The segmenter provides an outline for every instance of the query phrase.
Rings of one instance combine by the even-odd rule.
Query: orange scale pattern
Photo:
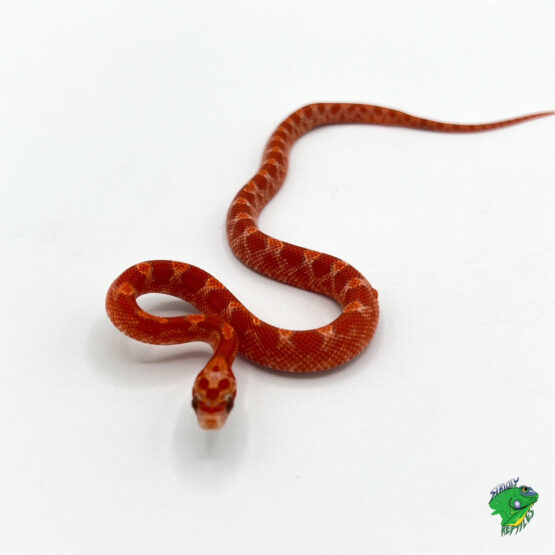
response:
[[[331,297],[341,305],[342,313],[332,322],[314,330],[283,330],[260,320],[215,278],[199,268],[182,262],[158,260],[139,263],[123,272],[109,288],[106,301],[108,315],[117,328],[134,339],[152,344],[173,344],[204,340],[212,346],[215,353],[198,375],[193,388],[193,405],[202,428],[213,429],[222,427],[233,405],[236,394],[236,382],[231,367],[237,352],[256,363],[279,371],[303,373],[323,371],[344,364],[363,351],[372,339],[378,323],[378,294],[360,272],[347,263],[333,256],[290,244],[268,236],[258,229],[256,218],[282,185],[287,174],[289,150],[299,137],[318,126],[345,123],[358,123],[405,127],[430,131],[453,132],[477,132],[495,129],[553,114],[547,111],[502,121],[482,124],[453,124],[416,117],[394,109],[372,105],[337,103],[315,103],[297,110],[280,124],[267,142],[259,171],[237,194],[230,206],[227,217],[227,234],[230,246],[237,257],[250,268],[277,281]],[[199,310],[200,314],[164,318],[147,313],[140,308],[135,299],[147,293],[163,293],[181,298]]]

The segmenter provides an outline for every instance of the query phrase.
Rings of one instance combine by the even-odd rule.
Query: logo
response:
[[[533,506],[538,501],[539,494],[530,487],[525,485],[517,486],[519,479],[518,477],[498,485],[490,491],[491,497],[489,505],[493,510],[492,515],[500,514],[501,518],[501,536],[516,534],[522,531],[528,524],[534,516]]]

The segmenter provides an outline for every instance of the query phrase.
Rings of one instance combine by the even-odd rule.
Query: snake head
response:
[[[218,356],[212,358],[196,378],[193,388],[192,406],[196,413],[199,424],[203,429],[219,429],[224,425],[233,407],[236,394],[236,381],[229,365],[223,357]]]

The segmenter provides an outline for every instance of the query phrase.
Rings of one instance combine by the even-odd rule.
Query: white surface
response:
[[[322,128],[301,139],[293,151],[287,185],[260,217],[261,228],[273,236],[340,256],[360,269],[380,292],[382,316],[376,338],[367,352],[341,371],[314,378],[298,378],[261,371],[240,358],[234,365],[240,388],[236,407],[223,431],[209,434],[198,429],[190,404],[190,386],[210,352],[202,343],[160,348],[136,343],[117,332],[104,314],[104,295],[111,281],[130,264],[156,257],[192,262],[214,273],[261,318],[294,329],[321,325],[339,313],[332,301],[263,279],[236,262],[225,241],[225,214],[235,192],[256,172],[265,141],[283,117],[311,101],[354,101],[383,104],[428,117],[461,122],[487,121],[554,107],[555,4],[550,1],[470,1],[376,2],[76,2],[4,2],[0,16],[0,154],[3,312],[0,387],[0,552],[8,554],[152,554],[523,553],[551,553],[555,542],[554,345],[555,320],[554,117],[487,134],[455,136],[367,126]],[[500,517],[489,516],[489,488],[517,475],[541,494],[533,521],[519,536],[500,538]],[[149,299],[142,304],[163,313],[178,313],[181,304]]]

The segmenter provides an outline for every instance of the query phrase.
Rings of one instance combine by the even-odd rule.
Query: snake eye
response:
[[[228,413],[233,409],[234,403],[234,399],[232,395],[230,394],[229,394],[225,396],[224,400],[226,404],[226,410]]]
[[[523,492],[527,492],[528,491],[528,487],[527,486],[523,486],[522,489]]]
[[[196,412],[198,408],[198,396],[196,395],[194,395],[192,401],[192,406],[195,411]]]
[[[513,503],[514,508],[519,509],[521,508],[521,504],[519,500],[515,500]]]

